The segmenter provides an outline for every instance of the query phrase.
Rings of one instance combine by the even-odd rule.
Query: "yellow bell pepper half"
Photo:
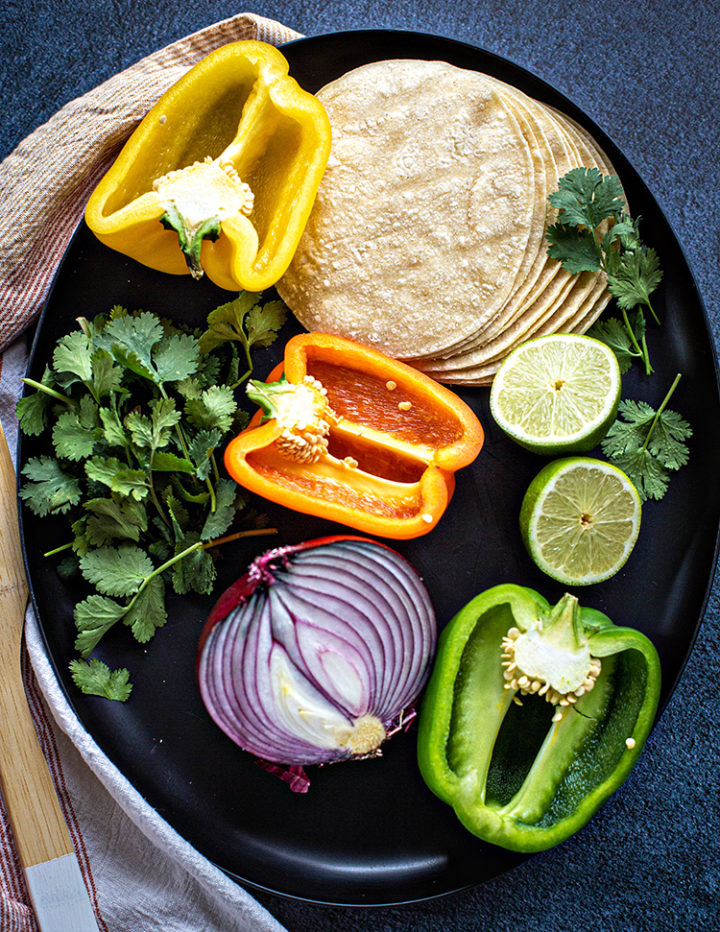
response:
[[[278,49],[258,41],[242,41],[222,46],[199,62],[163,95],[138,126],[91,196],[84,215],[88,226],[104,244],[156,270],[176,274],[206,275],[224,289],[259,292],[275,283],[287,269],[306,224],[330,153],[331,129],[322,104],[288,75],[289,64]]]

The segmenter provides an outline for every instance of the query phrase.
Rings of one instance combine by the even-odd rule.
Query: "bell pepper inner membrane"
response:
[[[463,427],[459,420],[454,420],[446,410],[441,414],[417,393],[407,386],[398,386],[392,390],[388,389],[387,382],[373,375],[345,366],[339,366],[308,354],[307,367],[308,373],[319,380],[327,391],[328,402],[338,416],[362,423],[372,424],[376,429],[384,431],[408,443],[423,445],[431,438],[434,447],[448,445],[460,439],[463,434]],[[409,402],[411,406],[404,410],[398,406],[403,402]]]
[[[199,93],[188,104],[187,112],[183,114],[182,132],[168,128],[167,141],[162,148],[144,150],[143,157],[132,162],[114,190],[109,193],[102,210],[103,216],[109,216],[143,195],[152,191],[154,181],[171,171],[203,160],[208,156],[215,159],[222,155],[235,138],[243,109],[253,87],[254,79],[249,76],[227,88],[221,97],[209,98]]]

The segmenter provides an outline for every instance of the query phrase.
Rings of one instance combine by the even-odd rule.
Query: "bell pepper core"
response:
[[[447,507],[454,489],[454,472],[476,459],[483,442],[483,430],[471,409],[455,394],[409,366],[349,340],[327,334],[311,333],[295,336],[285,345],[284,362],[271,372],[266,383],[250,381],[247,395],[263,406],[245,430],[228,445],[225,454],[226,469],[240,485],[268,499],[293,510],[322,517],[376,536],[400,539],[425,535],[434,527]]]
[[[506,584],[484,591],[458,612],[441,634],[434,667],[420,711],[418,735],[418,761],[423,778],[433,793],[453,807],[464,827],[483,840],[518,852],[535,852],[559,844],[584,826],[605,800],[620,786],[635,765],[654,720],[659,699],[661,670],[657,652],[647,636],[632,628],[616,626],[599,611],[580,607],[576,598],[567,593],[554,608],[532,589]]]
[[[104,244],[152,268],[166,273],[202,275],[204,271],[215,284],[229,290],[260,291],[276,283],[288,267],[304,229],[329,156],[331,136],[328,118],[321,103],[288,75],[288,63],[280,51],[269,44],[250,40],[226,44],[201,60],[162,96],[141,122],[90,197],[85,214],[87,225]]]

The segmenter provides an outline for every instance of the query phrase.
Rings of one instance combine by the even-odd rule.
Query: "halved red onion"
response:
[[[315,764],[378,754],[380,745],[412,714],[412,708],[426,680],[436,644],[437,630],[433,608],[425,586],[411,564],[388,546],[358,537],[331,537],[273,549],[256,558],[245,575],[221,596],[207,621],[199,647],[198,678],[202,700],[215,723],[242,748],[265,760],[288,765]]]

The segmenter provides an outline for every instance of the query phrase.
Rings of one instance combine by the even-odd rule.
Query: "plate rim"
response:
[[[450,46],[490,61],[498,67],[515,70],[530,83],[538,85],[552,97],[558,98],[569,113],[586,127],[610,153],[613,161],[620,161],[633,177],[633,184],[639,184],[649,196],[671,235],[683,262],[681,273],[691,288],[707,344],[712,350],[712,364],[716,394],[720,397],[720,366],[706,306],[694,272],[681,242],[663,207],[630,160],[608,134],[564,92],[559,90],[535,72],[511,59],[471,43],[438,33],[392,28],[356,28],[325,32],[299,37],[279,46],[280,50],[338,40],[368,42],[380,35],[387,39],[431,41]],[[491,877],[421,896],[379,900],[375,902],[322,899],[294,894],[243,877],[217,863],[208,856],[208,860],[241,886],[294,901],[320,905],[353,908],[376,908],[407,905],[440,899],[481,885],[515,870],[518,865],[512,866]],[[28,585],[46,655],[67,704],[83,729],[87,730],[66,683],[59,673],[58,660],[50,649],[30,570],[25,530],[25,509],[19,495],[21,486],[20,469],[27,440],[19,430],[15,461],[17,481],[18,520]],[[706,583],[701,607],[688,640],[683,660],[658,709],[653,730],[676,690],[678,683],[690,661],[718,574],[718,558],[720,554],[720,520],[715,530],[712,567]],[[48,312],[55,290],[73,246],[84,227],[82,217],[71,236],[50,283],[39,315],[33,324],[34,332],[28,353],[26,375],[33,368]],[[396,58],[417,58],[417,55],[397,55]],[[130,778],[123,773],[123,778],[135,790]],[[107,754],[102,752],[112,766],[116,766]],[[523,863],[531,855],[525,855],[519,863]],[[367,61],[384,60],[370,57]],[[21,398],[28,391],[25,385]],[[479,66],[470,70],[481,71]]]

